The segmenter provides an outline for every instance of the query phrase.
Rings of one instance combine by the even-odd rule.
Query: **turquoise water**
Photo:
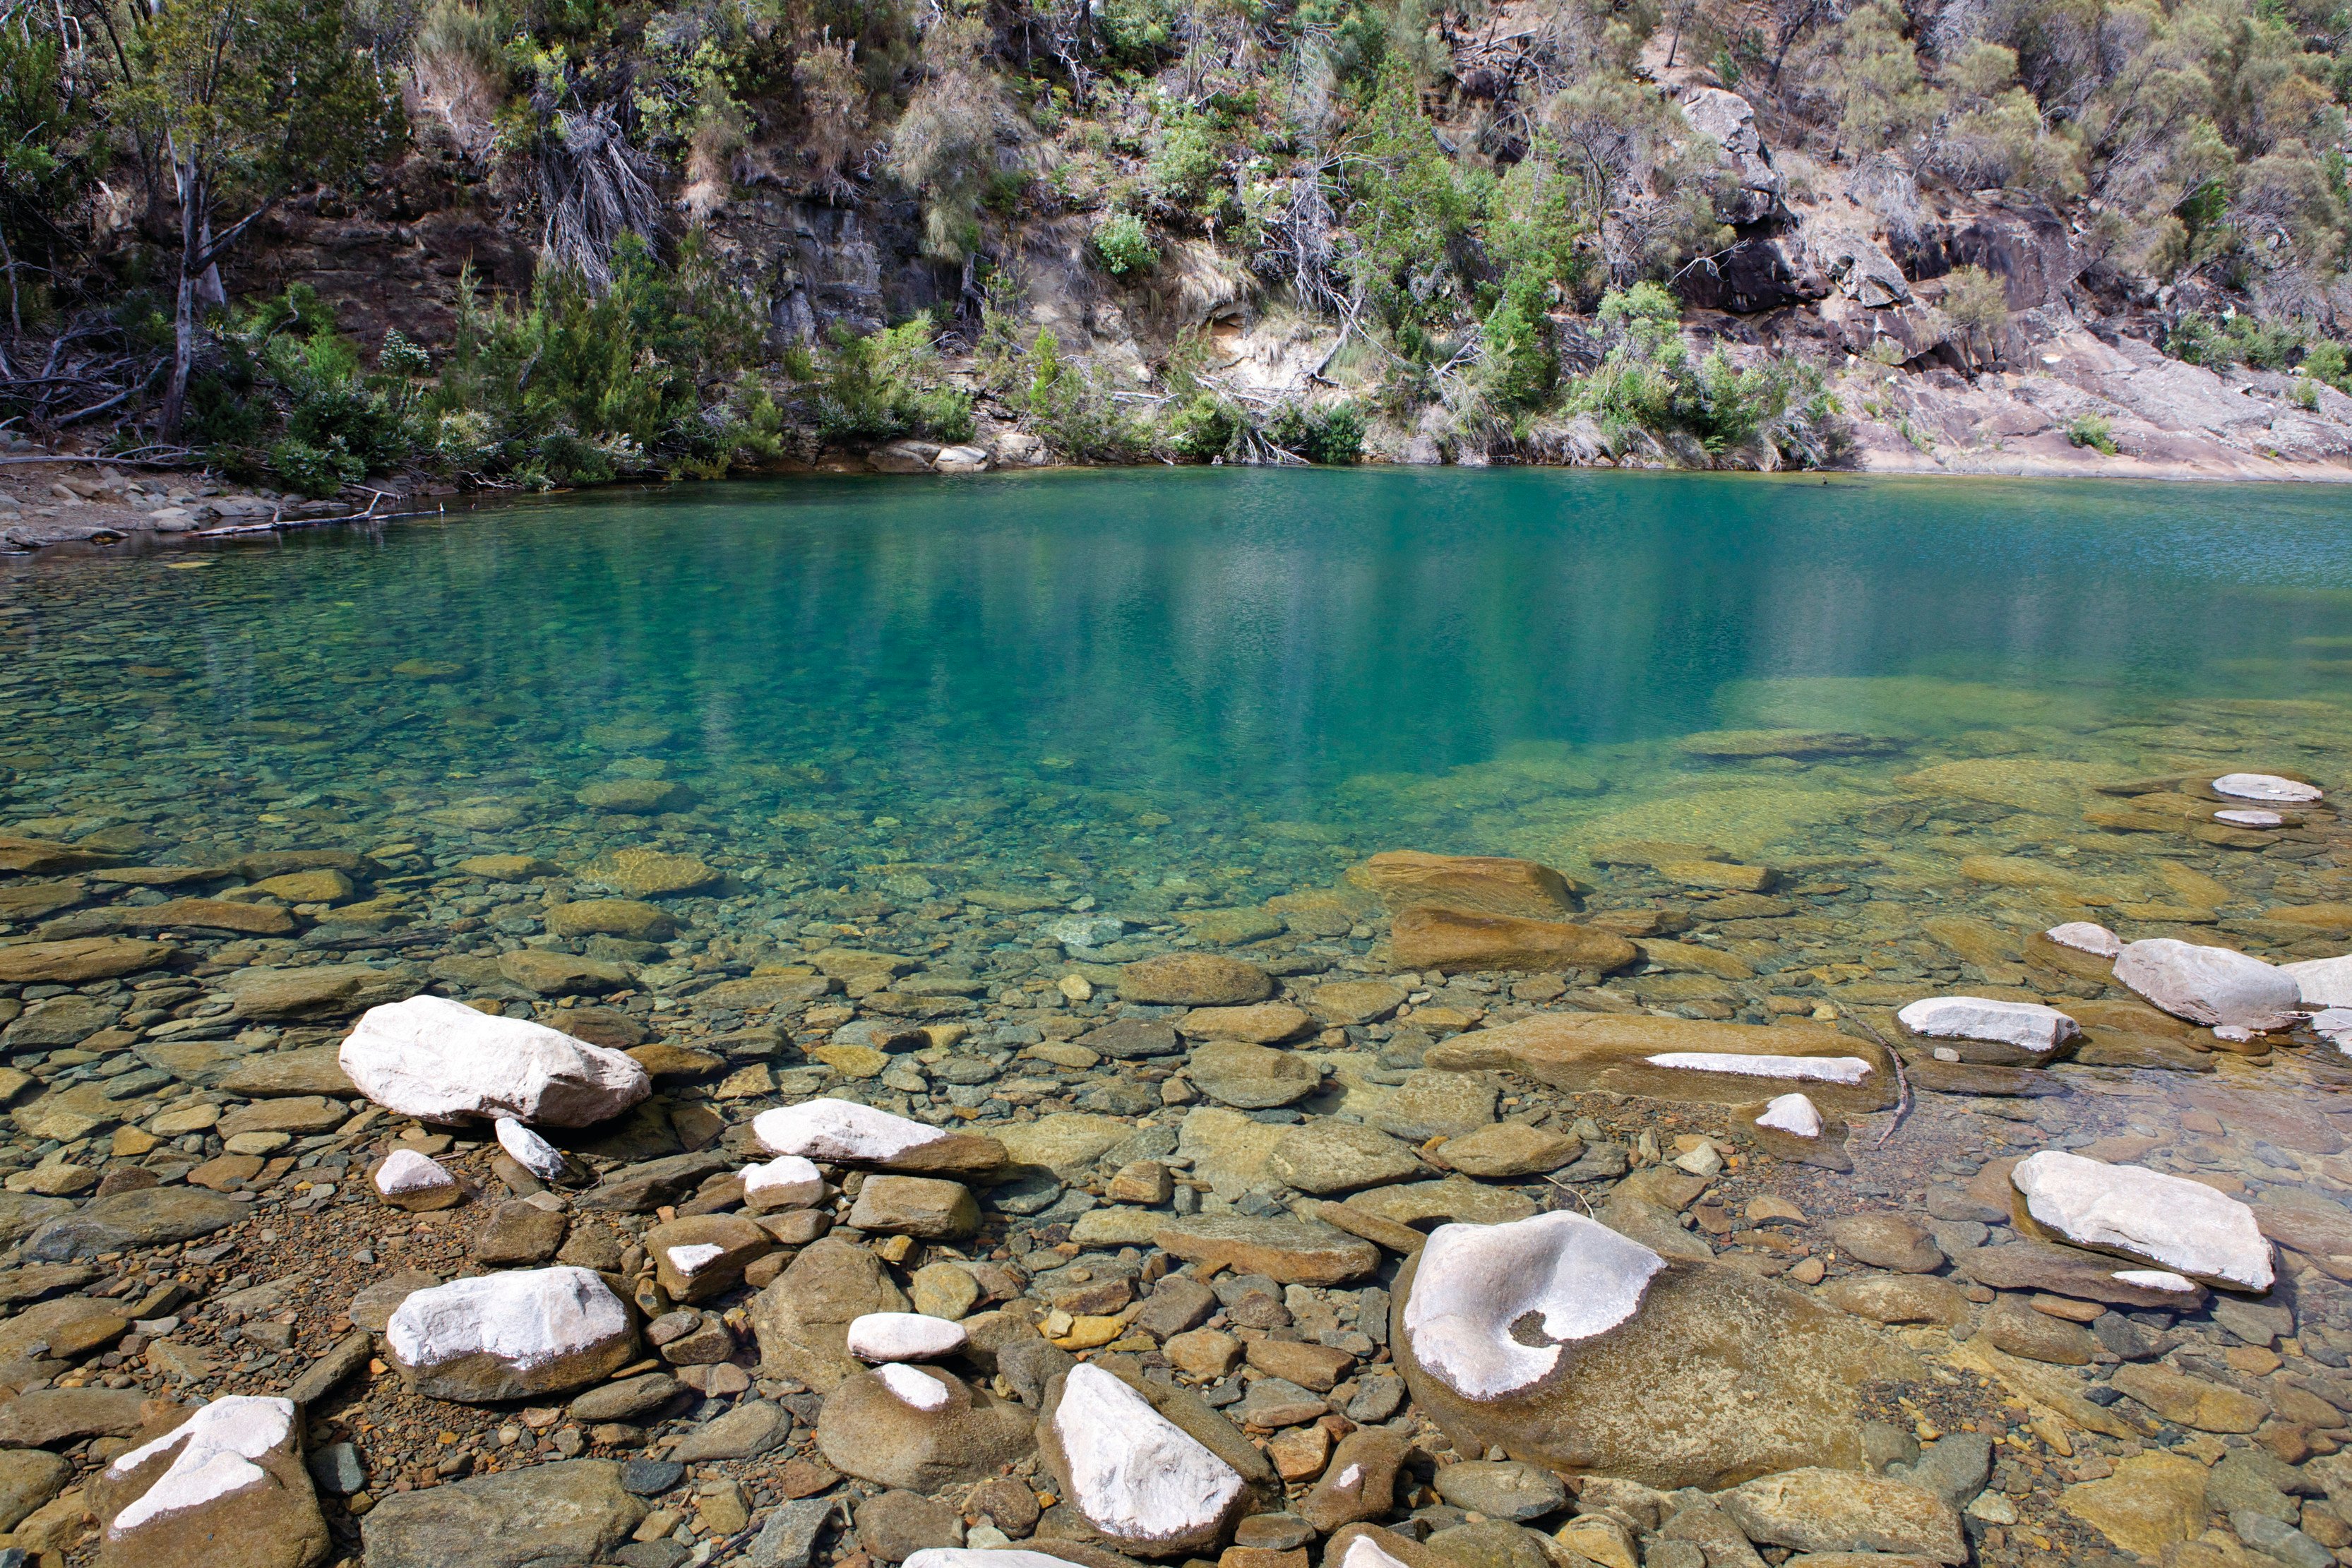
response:
[[[958,481],[808,478],[563,497],[363,533],[332,528],[205,553],[16,559],[0,570],[0,780],[16,820],[102,816],[140,800],[233,837],[416,832],[415,813],[457,801],[515,800],[543,828],[582,784],[617,771],[679,779],[700,802],[674,830],[724,828],[748,853],[886,815],[898,858],[1020,868],[1074,832],[1090,839],[1085,873],[1147,876],[1269,857],[1272,892],[1336,846],[1539,851],[1568,858],[1676,789],[1805,783],[1865,796],[1934,757],[2017,753],[2160,768],[2188,723],[2232,747],[2333,735],[2352,685],[2352,514],[2334,488],[1451,471],[1193,470],[1051,474]],[[1865,763],[1694,761],[1671,737],[1723,726],[1823,727],[1891,736],[1902,749]],[[1822,819],[1749,810],[1695,831],[1735,853],[1790,845]],[[2211,703],[2317,698],[2322,710],[2214,716]]]

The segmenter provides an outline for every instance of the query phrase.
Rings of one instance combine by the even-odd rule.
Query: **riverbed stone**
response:
[[[420,996],[370,1010],[341,1045],[338,1061],[366,1097],[400,1113],[442,1123],[511,1116],[529,1124],[581,1127],[618,1115],[651,1094],[650,1076],[624,1052],[593,1046],[527,1019],[489,1015],[445,998]]]
[[[2063,1151],[2042,1151],[2019,1163],[2011,1173],[2019,1228],[2027,1233],[2141,1261],[2159,1270],[2176,1271],[2206,1284],[2259,1294],[2270,1290],[2274,1275],[2271,1247],[2250,1207],[2201,1183],[2130,1165],[2111,1165]]]
[[[1927,998],[1906,1005],[1895,1014],[1903,1028],[1915,1036],[1946,1042],[1961,1061],[2002,1065],[2042,1066],[2062,1053],[2082,1032],[2076,1020],[2054,1008],[2011,1000],[1965,996]]]
[[[1056,1378],[1047,1390],[1036,1428],[1040,1456],[1080,1519],[1116,1549],[1150,1557],[1168,1557],[1212,1547],[1258,1494],[1252,1479],[1270,1477],[1266,1462],[1222,1418],[1180,1390],[1128,1383],[1097,1365],[1082,1364]],[[1181,1423],[1171,1414],[1191,1414]]]
[[[635,847],[616,850],[583,867],[583,876],[631,898],[646,899],[680,896],[707,890],[724,880],[724,873],[694,856]]]
[[[423,980],[404,971],[355,964],[279,968],[259,965],[231,972],[216,983],[233,998],[232,1017],[268,1021],[338,1019],[406,998],[422,988]]]
[[[933,1178],[875,1174],[864,1181],[848,1219],[850,1226],[871,1232],[910,1236],[931,1240],[954,1240],[974,1234],[979,1225],[979,1207],[971,1191],[961,1183]]]
[[[2151,1562],[2163,1561],[2170,1549],[2200,1533],[2206,1522],[2206,1468],[2187,1456],[2158,1451],[2116,1460],[2112,1476],[2068,1487],[2060,1496],[2061,1508],[2097,1530],[2116,1546]]]
[[[2302,999],[2296,977],[2262,960],[2227,948],[2197,945],[2172,938],[2155,938],[2126,944],[2115,964],[2115,979],[2165,1011],[2202,1025],[2231,1025],[2257,1030],[2285,1028]]]
[[[1210,1268],[1229,1268],[1239,1273],[1258,1273],[1285,1284],[1337,1285],[1365,1276],[1378,1266],[1381,1253],[1373,1245],[1321,1222],[1288,1216],[1260,1219],[1236,1215],[1171,1217],[1158,1228],[1154,1243],[1170,1255]]]
[[[1832,1241],[1848,1255],[1873,1267],[1907,1274],[1927,1274],[1940,1269],[1947,1260],[1930,1234],[1899,1216],[1881,1213],[1843,1216],[1827,1223],[1826,1229]]]
[[[646,1517],[649,1505],[624,1489],[621,1463],[603,1459],[576,1459],[510,1469],[381,1499],[361,1521],[367,1568],[522,1568],[534,1563],[604,1563]]]
[[[1634,1014],[1564,1013],[1535,1015],[1504,1026],[1458,1035],[1428,1050],[1423,1063],[1432,1070],[1504,1069],[1570,1092],[1606,1092],[1731,1105],[1751,1102],[1766,1090],[1801,1090],[1826,1110],[1850,1115],[1893,1105],[1897,1085],[1883,1052],[1871,1044],[1826,1029],[1805,1026],[1767,1027]]]
[[[75,985],[123,976],[164,965],[177,950],[166,943],[110,936],[92,936],[0,946],[0,984],[57,983]]]
[[[600,1381],[633,1359],[638,1341],[630,1312],[600,1276],[583,1269],[561,1266],[463,1279],[411,1294],[393,1313],[385,1330],[392,1363],[420,1395],[464,1403],[485,1403],[566,1392]]]
[[[1318,1119],[1284,1131],[1265,1161],[1269,1173],[1298,1190],[1321,1195],[1349,1192],[1409,1179],[1421,1174],[1423,1166],[1411,1147],[1387,1133],[1359,1124]]]
[[[1588,969],[1604,973],[1633,964],[1641,954],[1631,941],[1610,931],[1563,921],[1529,919],[1431,905],[1414,905],[1400,910],[1392,920],[1391,939],[1397,963],[1409,968],[1439,970],[1449,974],[1481,971]]]
[[[911,1304],[878,1258],[862,1247],[829,1237],[810,1244],[752,1301],[748,1313],[761,1350],[762,1375],[794,1378],[826,1393],[860,1368],[845,1345],[849,1323],[868,1313],[906,1312]]]
[[[1315,1018],[1305,1009],[1286,1002],[1274,1001],[1237,1006],[1194,1008],[1175,1022],[1175,1031],[1192,1039],[1239,1040],[1257,1044],[1273,1044],[1294,1039],[1315,1027]],[[1093,1050],[1099,1036],[1129,1025],[1149,1026],[1149,1019],[1119,1020],[1079,1038]],[[1139,1055],[1170,1054],[1175,1048],[1171,1043],[1167,1049],[1130,1053]],[[1129,1053],[1104,1050],[1098,1054],[1118,1056]]]
[[[90,1491],[101,1526],[98,1561],[105,1568],[310,1568],[327,1557],[331,1543],[309,1471],[301,1460],[294,1403],[271,1396],[227,1396],[197,1408],[108,1464]]]
[[[1555,920],[1574,911],[1577,884],[1554,869],[1531,861],[1497,857],[1443,855],[1413,851],[1389,851],[1375,855],[1349,873],[1349,880],[1370,889],[1393,911],[1418,904],[1434,904],[1458,910],[1538,920]]]
[[[706,1301],[736,1286],[750,1263],[773,1250],[776,1243],[761,1227],[739,1214],[708,1214],[683,1217],[654,1227],[644,1235],[644,1247],[656,1263],[656,1281],[673,1301],[687,1304]]]
[[[45,1220],[26,1239],[25,1255],[35,1261],[63,1262],[104,1252],[188,1240],[207,1235],[248,1218],[251,1208],[225,1197],[184,1187],[159,1186],[119,1192],[97,1198],[75,1211]]]
[[[1781,1545],[1810,1552],[1868,1551],[1918,1557],[1947,1565],[1965,1563],[1970,1554],[1958,1512],[1942,1500],[1919,1488],[1883,1477],[1814,1467],[1762,1477],[1722,1493],[1716,1501],[1752,1542]]]
[[[1320,1067],[1305,1056],[1277,1049],[1235,1041],[1213,1041],[1198,1047],[1190,1054],[1189,1073],[1195,1084],[1213,1100],[1244,1110],[1265,1109],[1292,1103],[1314,1092],[1321,1082]]]
[[[984,1479],[1028,1454],[1034,1446],[1035,1421],[1029,1411],[939,1368],[894,1364],[876,1370],[860,1369],[847,1375],[828,1393],[816,1427],[816,1445],[835,1469],[863,1480],[926,1493]]]
[[[1507,1122],[1495,1124],[1444,1141],[1441,1152],[1444,1162],[1466,1175],[1486,1180],[1506,1180],[1540,1175],[1571,1164],[1583,1151],[1583,1144],[1572,1135]]]
[[[1192,952],[1164,955],[1128,964],[1119,972],[1119,995],[1128,1001],[1191,1007],[1234,1006],[1260,1002],[1273,995],[1274,979],[1260,966],[1221,955]]]
[[[550,907],[545,917],[546,929],[552,935],[568,938],[604,936],[636,941],[667,941],[677,934],[677,926],[669,913],[658,906],[641,900],[604,898],[577,900]]]

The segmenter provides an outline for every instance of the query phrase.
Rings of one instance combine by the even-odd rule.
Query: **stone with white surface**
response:
[[[2163,1010],[2201,1025],[2232,1024],[2257,1031],[2284,1028],[2294,1020],[2304,1001],[2297,977],[2279,967],[2231,949],[2196,945],[2172,938],[2154,938],[2126,944],[2115,964],[2115,979]]]
[[[390,1317],[385,1335],[394,1364],[416,1391],[430,1397],[481,1404],[564,1392],[604,1379],[633,1358],[638,1343],[631,1312],[598,1274],[582,1268],[556,1267],[495,1273],[419,1291],[407,1297]]]
[[[566,1175],[567,1166],[563,1155],[534,1132],[511,1117],[500,1117],[495,1124],[497,1140],[507,1155],[530,1174],[543,1180],[556,1180]]]
[[[372,1101],[402,1114],[441,1123],[509,1117],[530,1124],[572,1127],[589,1125],[624,1113],[651,1093],[651,1081],[640,1064],[622,1052],[594,1046],[525,1019],[491,1016],[442,997],[419,996],[369,1010],[341,1044],[337,1061],[356,1087]]]
[[[1093,1529],[1120,1549],[1164,1557],[1209,1548],[1221,1537],[1249,1494],[1249,1484],[1234,1467],[1160,1411],[1133,1387],[1103,1368],[1082,1363],[1062,1378],[1057,1399],[1038,1434],[1043,1455],[1066,1489],[1066,1500]]]
[[[657,1225],[644,1234],[644,1245],[656,1264],[656,1281],[672,1301],[688,1304],[706,1301],[734,1287],[750,1263],[773,1250],[777,1243],[760,1225],[740,1214],[721,1213],[683,1217]]]
[[[395,1148],[369,1172],[369,1184],[385,1204],[410,1212],[426,1212],[447,1207],[460,1201],[463,1190],[454,1176],[432,1158],[415,1149]]]
[[[2051,1239],[2141,1261],[2218,1287],[2258,1293],[2269,1291],[2274,1278],[2272,1249],[2249,1206],[2198,1182],[2135,1166],[2111,1165],[2063,1151],[2045,1150],[2021,1161],[2011,1175],[2025,1229]]]
[[[740,1172],[744,1186],[744,1207],[754,1213],[814,1207],[824,1200],[826,1186],[821,1172],[812,1160],[786,1154],[765,1163],[746,1166]]]
[[[2301,1003],[2310,1009],[2352,1008],[2352,953],[2326,958],[2312,959],[2279,966],[2280,972],[2292,977],[2296,984]]]
[[[845,1344],[850,1354],[869,1364],[929,1360],[955,1353],[968,1343],[969,1333],[961,1322],[915,1312],[884,1312],[863,1314],[849,1324]]]
[[[928,1493],[983,1479],[1028,1455],[1034,1447],[1034,1417],[1029,1410],[939,1368],[891,1364],[851,1374],[826,1396],[815,1433],[818,1448],[836,1469],[859,1479]]]
[[[2213,820],[2231,826],[2252,829],[2272,829],[2285,826],[2286,819],[2280,813],[2266,810],[2245,808],[2233,808],[2214,811]]]
[[[769,1152],[816,1161],[867,1166],[901,1173],[969,1174],[992,1171],[1008,1163],[1004,1146],[992,1137],[943,1130],[852,1101],[821,1098],[763,1112],[753,1120],[753,1134]]]
[[[1603,1333],[1633,1314],[1664,1260],[1656,1252],[1581,1215],[1563,1210],[1499,1226],[1444,1225],[1433,1231],[1423,1252],[1423,1274],[1403,1321],[1421,1364],[1457,1393],[1472,1399],[1489,1399],[1538,1384],[1558,1365],[1564,1345]],[[1541,1344],[1524,1343],[1513,1326],[1530,1314],[1539,1314]]]
[[[2231,799],[2252,800],[2276,804],[2308,804],[2323,799],[2323,791],[2315,786],[2276,775],[2234,771],[2214,779],[2211,786],[2215,793]]]
[[[1959,1060],[1999,1065],[2042,1065],[2081,1035],[2076,1020],[2058,1009],[2039,1004],[1964,996],[1927,998],[1906,1005],[1895,1015],[1903,1027],[1916,1036],[1961,1042],[1953,1048]]]
[[[204,1405],[165,1431],[114,1458],[91,1488],[91,1500],[102,1521],[97,1559],[103,1568],[309,1568],[325,1558],[331,1543],[294,1434],[295,1405],[282,1397],[227,1396]]]
[[[2093,922],[2076,921],[2063,923],[2048,929],[2044,934],[2049,940],[2061,946],[2101,957],[2113,958],[2120,954],[2123,945],[2120,938],[2110,929]]]
[[[2352,1007],[2330,1006],[2312,1018],[2310,1024],[2313,1030],[2347,1055],[2352,1055]]]
[[[1863,1083],[1874,1071],[1870,1062],[1856,1057],[1819,1057],[1707,1052],[1664,1052],[1646,1057],[1649,1065],[1675,1070],[1851,1085]]]
[[[1756,1118],[1755,1124],[1807,1139],[1819,1138],[1824,1125],[1818,1109],[1801,1092],[1777,1096],[1769,1103],[1764,1113]]]
[[[1041,1552],[1013,1548],[978,1549],[962,1547],[935,1548],[920,1549],[905,1559],[901,1568],[1070,1568],[1070,1560]]]

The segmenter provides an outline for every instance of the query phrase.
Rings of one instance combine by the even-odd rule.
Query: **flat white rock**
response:
[[[756,1211],[813,1207],[823,1200],[826,1184],[814,1163],[798,1155],[785,1155],[766,1163],[746,1166],[741,1172],[747,1207]]]
[[[672,1266],[681,1277],[690,1279],[703,1269],[726,1255],[726,1248],[711,1243],[694,1243],[666,1248],[666,1254]]]
[[[1426,1370],[1465,1398],[1494,1399],[1532,1385],[1554,1370],[1565,1344],[1603,1333],[1633,1315],[1664,1260],[1649,1249],[1579,1213],[1561,1211],[1496,1225],[1446,1224],[1433,1231],[1423,1250],[1402,1320],[1413,1354]],[[1544,1344],[1525,1344],[1513,1335],[1513,1325],[1530,1313],[1540,1314]]]
[[[503,1271],[455,1281],[411,1293],[392,1314],[385,1333],[391,1348],[409,1367],[431,1367],[471,1354],[487,1354],[523,1371],[589,1350],[631,1332],[630,1311],[593,1270],[565,1266],[537,1270]]]
[[[968,1332],[961,1322],[917,1312],[879,1312],[863,1314],[853,1320],[847,1329],[846,1348],[851,1355],[870,1363],[929,1360],[955,1352],[968,1343]]]
[[[117,1539],[160,1517],[203,1505],[268,1480],[268,1474],[254,1461],[287,1441],[295,1411],[291,1400],[276,1396],[225,1396],[199,1408],[182,1426],[116,1458],[108,1468],[109,1478],[121,1479],[159,1454],[179,1448],[171,1465],[151,1488],[119,1512],[105,1532]]]
[[[1093,1364],[1080,1364],[1067,1375],[1053,1426],[1066,1461],[1073,1501],[1087,1520],[1112,1535],[1139,1541],[1174,1540],[1214,1528],[1245,1484],[1237,1471],[1162,1415],[1118,1378]]]
[[[2249,1206],[2201,1184],[2135,1166],[2106,1164],[2067,1152],[2044,1150],[2019,1162],[2011,1177],[2034,1221],[2078,1246],[2118,1252],[2182,1274],[2254,1291],[2267,1291],[2273,1280],[2272,1250]]]
[[[1722,1072],[1735,1075],[1853,1084],[1861,1083],[1873,1071],[1870,1062],[1854,1057],[1813,1057],[1681,1051],[1654,1054],[1644,1059],[1649,1064],[1664,1068]]]
[[[1907,1004],[1895,1015],[1904,1026],[1918,1035],[2004,1043],[2032,1051],[2050,1051],[2081,1032],[2075,1019],[2057,1009],[2038,1004],[1962,996],[1928,998]]]
[[[1771,1128],[1807,1139],[1818,1138],[1824,1125],[1818,1109],[1809,1098],[1800,1092],[1779,1095],[1769,1101],[1764,1112],[1756,1118],[1756,1125]]]
[[[2258,1030],[2284,1028],[2294,1019],[2303,999],[2297,977],[2276,966],[2230,949],[2196,945],[2172,938],[2154,938],[2125,945],[2116,963],[2115,978],[2165,1011],[2200,1024],[2233,1024]]]
[[[2126,1270],[2114,1271],[2111,1277],[2121,1282],[2141,1289],[2160,1291],[2190,1296],[2201,1288],[2194,1281],[2177,1272],[2157,1270]]]
[[[2235,826],[2260,829],[2278,828],[2284,825],[2286,820],[2279,813],[2266,810],[2240,808],[2221,810],[2214,812],[2214,821]]]
[[[651,1093],[651,1080],[638,1063],[622,1052],[587,1044],[529,1019],[488,1016],[448,998],[424,995],[370,1009],[341,1044],[338,1063],[366,1098],[402,1114],[444,1123],[502,1117],[553,1126],[584,1126],[621,1113]]]
[[[884,1163],[949,1135],[939,1129],[855,1102],[821,1098],[761,1113],[753,1120],[754,1134],[770,1151],[812,1160]]]
[[[1341,1561],[1340,1568],[1406,1568],[1405,1563],[1381,1547],[1369,1535],[1359,1535],[1352,1540]]]
[[[495,1124],[497,1140],[507,1155],[532,1175],[551,1180],[562,1176],[567,1169],[564,1156],[544,1139],[511,1117],[500,1117]]]
[[[2211,786],[2216,793],[2229,798],[2274,803],[2305,804],[2318,801],[2324,794],[2317,787],[2275,775],[2240,772],[2223,775],[2214,779]]]
[[[2352,1008],[2352,953],[2326,958],[2305,960],[2279,966],[2280,971],[2294,979],[2302,1003],[2308,1008]]]
[[[2352,1055],[2352,1008],[2331,1006],[2314,1016],[2310,1021],[2311,1028],[2324,1039],[2335,1045],[2344,1054]]]
[[[931,1410],[939,1408],[949,1402],[950,1393],[946,1385],[912,1366],[892,1364],[877,1367],[875,1374],[897,1397],[918,1409]]]
[[[2117,956],[2122,948],[2121,939],[2113,931],[2094,922],[2076,921],[2063,923],[2048,929],[2043,935],[2053,943],[2099,956],[2112,958]]]
[[[433,1159],[415,1149],[396,1148],[379,1165],[373,1178],[380,1194],[388,1197],[405,1195],[457,1186],[455,1176]]]

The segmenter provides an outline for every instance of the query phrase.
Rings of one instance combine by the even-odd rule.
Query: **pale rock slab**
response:
[[[2311,1026],[2315,1032],[2334,1045],[2344,1054],[2352,1055],[2352,1007],[2332,1005],[2311,1019]]]
[[[630,1311],[596,1273],[577,1267],[555,1267],[463,1279],[413,1293],[392,1313],[385,1333],[395,1364],[417,1391],[428,1396],[478,1403],[562,1392],[598,1381],[629,1362],[637,1343]]]
[[[651,1093],[651,1080],[638,1063],[622,1052],[591,1045],[527,1019],[493,1017],[444,998],[419,996],[369,1010],[341,1044],[337,1061],[354,1084],[369,1099],[400,1113],[442,1123],[504,1117],[547,1125],[583,1127],[621,1113]]]
[[[2103,925],[2091,922],[2077,921],[2064,923],[2050,928],[2043,935],[2052,942],[2100,957],[2114,958],[2121,953],[2123,945],[2120,938],[2112,931]]]
[[[1901,1008],[1896,1016],[1902,1025],[1915,1034],[1927,1038],[1960,1040],[2005,1047],[2033,1060],[2045,1060],[2081,1033],[2077,1021],[2058,1009],[2037,1004],[1962,996],[1924,998]]]
[[[814,1207],[824,1200],[826,1184],[814,1163],[799,1155],[784,1155],[766,1163],[749,1165],[742,1169],[746,1209],[755,1213]]]
[[[2214,779],[2211,786],[2215,793],[2231,799],[2283,804],[2309,804],[2321,800],[2324,792],[2317,787],[2275,775],[2238,772],[2223,775]]]
[[[1444,1225],[1433,1232],[1423,1251],[1420,1284],[1408,1306],[1403,1323],[1420,1364],[1457,1393],[1471,1399],[1491,1399],[1536,1385],[1557,1366],[1565,1344],[1602,1333],[1633,1314],[1664,1260],[1650,1249],[1580,1215],[1563,1211],[1494,1226]],[[1513,1325],[1530,1313],[1540,1313],[1547,1344],[1530,1346],[1513,1335]]]
[[[1821,1135],[1824,1124],[1819,1110],[1809,1098],[1800,1092],[1774,1097],[1769,1103],[1764,1113],[1756,1118],[1755,1125],[1771,1128],[1801,1138],[1814,1139]]]
[[[898,1399],[918,1410],[935,1411],[943,1407],[950,1402],[950,1391],[939,1382],[908,1366],[893,1364],[878,1367],[874,1375]]]
[[[1161,1555],[1205,1545],[1220,1536],[1247,1485],[1241,1474],[1109,1372],[1083,1363],[1070,1370],[1050,1424],[1066,1474],[1071,1503],[1091,1526],[1116,1542]]]
[[[1692,1052],[1664,1052],[1646,1057],[1649,1065],[1671,1069],[1800,1081],[1813,1081],[1843,1085],[1858,1085],[1866,1081],[1873,1070],[1870,1062],[1856,1057],[1808,1057],[1736,1053]]]
[[[2030,1220],[2057,1239],[2092,1249],[2117,1254],[2217,1286],[2258,1293],[2269,1291],[2274,1277],[2271,1244],[2262,1234],[2251,1207],[2201,1184],[2134,1166],[2109,1165],[2070,1153],[2045,1150],[2020,1162],[2010,1177]]]
[[[2352,1009],[2352,953],[2327,958],[2305,960],[2279,966],[2280,972],[2294,978],[2303,1006],[2315,1009]]]
[[[864,1313],[849,1324],[845,1343],[850,1354],[867,1363],[889,1363],[934,1359],[961,1350],[968,1342],[969,1333],[961,1322],[914,1312]]]
[[[2225,809],[2213,812],[2213,821],[2233,826],[2255,829],[2270,829],[2284,826],[2286,819],[2278,812],[2257,809]]]
[[[817,1099],[761,1113],[753,1121],[754,1134],[770,1150],[811,1160],[888,1164],[928,1144],[943,1141],[949,1134],[935,1127],[854,1102]]]
[[[294,1441],[295,1405],[283,1397],[227,1396],[203,1406],[170,1430],[115,1458],[100,1478],[93,1496],[104,1519],[99,1561],[109,1568],[208,1568],[216,1563],[239,1568],[305,1568],[325,1558],[331,1543],[311,1482]]]
[[[386,1204],[415,1213],[446,1207],[458,1201],[463,1193],[455,1176],[433,1159],[415,1149],[395,1148],[371,1172],[371,1184]]]
[[[956,1547],[920,1549],[905,1559],[902,1568],[1070,1568],[1069,1560],[1046,1553],[1014,1548],[979,1549]]]
[[[510,1117],[500,1117],[495,1124],[497,1140],[506,1154],[530,1173],[545,1180],[557,1180],[566,1173],[566,1162],[561,1152],[520,1122]]]
[[[2297,977],[2278,967],[2230,949],[2196,945],[2171,938],[2153,938],[2125,945],[2116,963],[2115,978],[2164,1011],[2202,1025],[2231,1024],[2258,1031],[2284,1028],[2294,1019],[2303,999]]]

